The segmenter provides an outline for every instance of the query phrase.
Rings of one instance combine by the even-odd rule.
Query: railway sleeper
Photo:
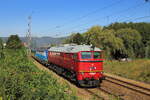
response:
[[[85,85],[90,87],[94,87],[92,86],[97,87],[100,85],[100,80],[90,79],[87,78],[83,80],[79,80],[77,81],[79,86],[84,86]]]

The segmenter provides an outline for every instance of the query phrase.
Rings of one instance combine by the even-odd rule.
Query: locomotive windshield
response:
[[[101,52],[94,52],[94,59],[100,59],[101,58],[100,53]]]
[[[82,59],[91,59],[92,57],[92,52],[81,52],[81,55]]]
[[[101,57],[101,53],[99,52],[81,52],[81,58],[84,59],[94,59],[92,58],[96,59],[100,59]]]

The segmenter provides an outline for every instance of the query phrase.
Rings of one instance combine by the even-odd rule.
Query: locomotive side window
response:
[[[94,59],[98,59],[102,57],[101,56],[100,52],[94,52]]]
[[[90,52],[81,52],[81,58],[84,59],[91,59],[92,57],[92,53]]]

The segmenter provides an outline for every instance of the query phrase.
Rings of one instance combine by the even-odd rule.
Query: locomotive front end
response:
[[[78,64],[78,68],[77,79],[79,84],[86,84],[92,86],[98,86],[101,81],[103,78],[103,62],[102,55],[102,51],[82,51],[78,53],[79,59]]]

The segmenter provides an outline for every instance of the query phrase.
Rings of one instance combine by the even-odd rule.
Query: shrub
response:
[[[66,88],[67,89],[69,90],[71,88],[67,85],[62,85],[58,83],[57,79],[56,79],[50,75],[38,69],[37,68],[36,66],[32,64],[32,62],[28,60],[24,53],[25,53],[24,49],[20,49],[22,50],[5,50],[6,58],[0,61],[0,97],[1,97],[5,100],[62,100],[75,100],[78,98],[73,94],[69,94],[65,93]]]

